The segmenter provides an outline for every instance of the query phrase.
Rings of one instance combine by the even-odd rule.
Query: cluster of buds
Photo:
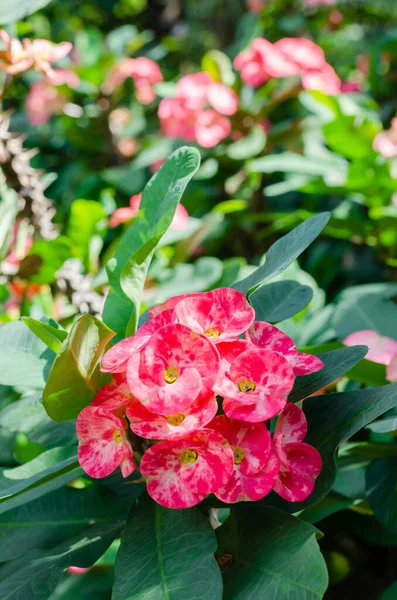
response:
[[[180,138],[187,142],[196,142],[203,147],[209,148],[215,146],[231,133],[231,124],[228,116],[235,114],[238,108],[238,98],[235,92],[227,86],[212,79],[208,73],[200,72],[182,77],[177,84],[175,98],[165,98],[159,103],[158,113],[163,135],[172,138]]]
[[[160,504],[169,508],[183,508],[196,505],[212,492],[223,502],[232,503],[245,500],[260,500],[272,490],[288,501],[301,501],[311,493],[322,463],[318,450],[303,442],[307,432],[307,424],[303,411],[295,404],[286,404],[296,376],[320,370],[324,364],[316,357],[298,352],[292,340],[274,325],[255,320],[255,311],[242,293],[233,289],[221,288],[208,292],[176,296],[149,310],[149,320],[138,329],[135,335],[119,342],[106,352],[102,361],[102,371],[112,374],[112,381],[101,389],[90,406],[83,409],[77,419],[80,464],[90,476],[98,478],[108,476],[119,466],[124,477],[128,476],[136,469],[135,458],[146,481],[148,493]],[[265,423],[277,416],[273,439]]]
[[[292,76],[300,76],[303,89],[318,90],[330,95],[335,95],[341,92],[341,81],[331,65],[327,63],[323,50],[312,41],[304,38],[284,38],[273,44],[264,38],[256,38],[251,43],[249,48],[239,53],[234,60],[234,67],[240,72],[243,82],[249,87],[258,87],[262,85],[270,78],[282,78]]]

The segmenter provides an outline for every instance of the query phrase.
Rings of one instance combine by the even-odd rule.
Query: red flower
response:
[[[246,338],[250,340],[254,345],[260,348],[265,348],[281,354],[286,358],[292,367],[295,376],[300,376],[321,370],[324,366],[321,360],[314,356],[307,354],[298,352],[292,339],[276,327],[268,323],[260,321],[255,321],[246,334]]]
[[[305,500],[312,492],[315,484],[315,480],[321,471],[322,461],[320,454],[313,446],[302,442],[307,433],[307,422],[303,411],[291,402],[284,410],[278,419],[273,439],[275,451],[280,461],[280,471],[273,490],[287,501],[296,502]]]
[[[229,370],[224,377],[219,377],[214,388],[217,393],[224,397],[223,408],[225,414],[232,418],[249,422],[259,422],[272,418],[284,408],[287,396],[293,387],[294,379],[293,371],[287,360],[279,354],[270,350],[255,348],[246,351],[238,355],[232,362]]]
[[[226,484],[232,475],[234,459],[233,451],[226,440],[217,432],[207,429],[200,429],[181,439],[161,442],[148,449],[142,459],[140,468],[142,474],[147,480],[147,489],[149,494],[156,502],[168,508],[185,508],[193,506],[202,501],[207,494],[215,492]]]
[[[81,411],[76,422],[76,430],[79,442],[78,457],[80,464],[86,473],[94,478],[108,477],[119,465],[124,478],[128,476],[136,469],[132,457],[133,452],[125,434],[126,422],[112,413],[100,408],[89,406]]]
[[[190,433],[194,430],[204,427],[214,418],[218,409],[218,405],[214,394],[210,391],[202,394],[181,413],[166,416],[155,414],[149,411],[136,399],[132,400],[128,405],[126,414],[130,422],[130,427],[135,434],[148,439],[161,439],[174,438],[184,436]]]
[[[246,500],[258,500],[264,497],[272,490],[279,471],[279,459],[272,450],[270,434],[263,423],[248,424],[240,421],[235,421],[223,415],[219,415],[211,422],[208,427],[217,431],[227,440],[233,449],[234,457],[234,469],[231,477],[224,487],[214,493],[220,500],[230,503]]]
[[[140,354],[135,354],[129,361],[127,365],[127,379],[130,389],[136,398],[150,411],[162,415],[171,415],[182,412],[190,406],[197,398],[200,392],[212,389],[219,371],[220,363],[219,355],[215,347],[205,336],[197,334],[184,325],[177,324],[163,326],[155,332]]]

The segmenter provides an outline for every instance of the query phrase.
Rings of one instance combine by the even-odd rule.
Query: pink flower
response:
[[[202,394],[181,413],[166,416],[155,414],[147,410],[138,400],[134,400],[129,403],[126,414],[130,422],[130,427],[135,434],[148,439],[160,439],[175,438],[185,436],[195,430],[206,426],[214,417],[218,409],[218,405],[215,396],[210,390]]]
[[[374,140],[373,145],[373,149],[381,154],[387,158],[392,158],[397,156],[397,117],[392,119],[391,124],[391,128],[383,131],[377,134]]]
[[[219,415],[211,422],[208,427],[220,433],[231,445],[234,455],[234,469],[231,477],[224,487],[214,493],[221,501],[229,503],[247,500],[259,500],[264,497],[272,490],[279,472],[279,460],[276,454],[272,451],[270,434],[263,423],[248,424],[240,421],[234,421],[223,415]]]
[[[185,98],[165,98],[160,101],[158,109],[158,116],[160,121],[162,133],[167,137],[175,139],[180,138],[187,142],[194,142],[196,137],[195,130],[195,125],[198,115],[202,110],[200,106],[192,106],[187,102]]]
[[[148,104],[154,101],[156,97],[154,89],[154,85],[163,81],[163,77],[160,69],[157,63],[145,57],[140,57],[136,58],[123,58],[113,69],[103,86],[106,93],[111,93],[128,78],[133,78],[136,91],[136,96],[139,102],[143,104]]]
[[[67,568],[67,571],[71,574],[73,574],[77,575],[85,573],[90,570],[88,569],[90,568],[83,568],[75,566],[71,566]]]
[[[347,80],[343,82],[342,81],[340,91],[343,93],[357,93],[362,91],[363,87],[361,82],[352,80]]]
[[[279,353],[285,357],[292,367],[295,376],[305,375],[322,369],[324,365],[321,360],[316,357],[309,354],[298,352],[296,347],[292,339],[276,327],[266,322],[258,321],[254,323],[246,334],[246,338],[250,340],[255,346]]]
[[[127,364],[127,378],[128,384],[135,397],[150,411],[162,415],[171,415],[184,412],[197,398],[202,391],[212,389],[219,371],[220,361],[219,355],[214,345],[204,336],[191,331],[188,327],[180,324],[164,325],[154,333],[140,354],[134,354]]]
[[[86,473],[94,478],[106,477],[112,473],[116,468],[120,466],[123,477],[127,477],[136,469],[132,457],[132,449],[125,435],[127,423],[117,416],[99,407],[88,406],[81,411],[76,422],[76,430],[79,442],[78,457],[80,464]]]
[[[320,70],[323,68],[326,62],[323,50],[316,44],[310,40],[303,38],[283,38],[274,44],[274,49],[281,52],[285,60],[296,65],[301,70],[311,69]]]
[[[70,53],[73,47],[70,42],[63,42],[59,44],[54,44],[48,40],[40,39],[33,40],[23,39],[24,48],[25,48],[32,61],[32,66],[47,76],[51,76],[53,72],[51,65],[55,62],[59,61]]]
[[[72,89],[78,87],[80,80],[79,76],[74,72],[70,70],[66,69],[60,69],[56,68],[58,69],[53,69],[47,79],[49,82],[56,86],[61,85],[66,85]]]
[[[337,0],[303,0],[304,3],[309,6],[315,6],[313,7],[322,6],[331,6],[335,4]]]
[[[185,508],[193,506],[202,501],[207,494],[215,492],[224,486],[231,477],[233,470],[234,457],[233,452],[226,440],[217,432],[207,429],[195,431],[182,439],[163,441],[149,448],[143,456],[140,467],[142,475],[147,479],[147,490],[150,496],[158,503],[168,508]]]
[[[272,418],[282,410],[286,403],[286,399],[294,384],[294,377],[292,369],[287,360],[279,354],[270,350],[256,348],[247,350],[240,354],[232,361],[229,371],[220,375],[214,387],[215,392],[224,397],[223,408],[225,414],[234,419],[250,422],[259,422]]]
[[[267,0],[246,0],[246,5],[249,12],[255,13],[259,13],[263,9],[267,2]]]
[[[123,207],[115,210],[109,221],[109,226],[113,228],[136,217],[138,213],[142,196],[142,192],[133,196],[130,199],[130,207]],[[180,204],[178,204],[176,210],[174,217],[170,226],[171,229],[178,230],[184,230],[186,227],[188,222],[189,216],[185,208]]]
[[[207,103],[219,113],[225,115],[233,115],[237,111],[238,105],[238,98],[235,92],[225,85],[214,81],[206,72],[201,72],[185,76],[180,79],[177,85],[177,97],[185,100],[188,106],[195,108],[204,108]]]
[[[105,353],[102,359],[102,364],[101,369],[103,372],[124,373],[126,370],[128,360],[136,353],[137,353],[144,347],[151,337],[159,328],[176,322],[176,316],[173,310],[164,310],[152,319],[141,326],[132,337],[127,337],[116,344]]]
[[[255,311],[249,304],[243,293],[230,288],[219,288],[209,292],[181,300],[175,307],[175,312],[180,323],[186,325],[192,330],[207,336],[215,343],[235,338],[248,329],[255,317]]]
[[[67,101],[66,96],[60,92],[52,85],[45,80],[41,80],[34,83],[31,87],[28,94],[25,107],[28,119],[32,126],[36,126],[44,124],[49,121],[52,115],[61,113]]]
[[[262,85],[269,79],[269,74],[266,70],[264,65],[263,54],[266,49],[261,47],[263,45],[259,43],[259,50],[257,43],[256,47],[253,42],[249,49],[243,51],[238,54],[233,61],[233,65],[236,70],[240,72],[241,78],[245,85],[256,88]],[[266,40],[263,40],[268,49],[272,47],[272,44]]]
[[[32,58],[22,44],[17,38],[11,38],[5,30],[1,29],[0,32],[0,38],[6,47],[0,51],[0,70],[12,75],[26,71],[32,67],[33,62]]]
[[[156,316],[162,312],[166,310],[174,309],[177,304],[182,300],[186,298],[196,297],[198,296],[202,296],[203,292],[193,292],[195,293],[190,293],[178,295],[171,298],[167,300],[162,304],[157,304],[150,308],[148,313],[151,320]]]
[[[229,135],[231,131],[231,125],[230,120],[213,110],[209,109],[204,111],[199,114],[196,121],[194,130],[195,132],[195,138],[198,144],[205,148],[210,148],[215,146]]]
[[[124,410],[125,405],[131,400],[132,396],[126,380],[125,373],[115,373],[110,383],[104,385],[95,396],[92,402],[92,406],[99,406],[113,412],[114,411],[118,412],[118,408]]]
[[[286,407],[278,419],[273,439],[275,451],[280,461],[280,471],[273,490],[287,501],[296,502],[305,500],[312,492],[315,484],[315,480],[321,471],[322,461],[320,454],[314,447],[302,442],[307,433],[307,422],[303,411],[297,406],[290,402]]]
[[[305,70],[302,74],[302,85],[304,89],[311,90],[317,90],[329,95],[338,95],[341,91],[341,81],[333,68],[329,65],[325,64],[319,70],[311,69]]]
[[[347,346],[364,345],[369,347],[365,359],[381,364],[388,365],[395,354],[397,354],[397,341],[388,337],[380,335],[376,332],[372,330],[359,330],[347,336],[343,343]]]

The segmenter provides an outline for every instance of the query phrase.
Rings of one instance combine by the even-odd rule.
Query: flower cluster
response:
[[[235,92],[225,85],[215,81],[206,72],[200,72],[182,77],[177,84],[175,98],[165,98],[159,103],[158,113],[163,134],[171,138],[180,138],[187,142],[196,142],[203,147],[209,148],[215,146],[229,135],[231,131],[231,123],[227,117],[236,113],[238,106],[238,98]]]
[[[243,82],[249,87],[258,87],[265,83],[270,77],[281,78],[291,76],[300,76],[303,88],[309,90],[318,90],[330,95],[337,95],[341,90],[341,81],[331,65],[327,63],[322,49],[312,41],[304,38],[283,38],[273,44],[264,38],[256,38],[251,43],[249,48],[239,53],[234,60],[234,67],[240,72]]]
[[[77,420],[80,464],[91,477],[106,477],[119,466],[125,478],[134,471],[133,449],[142,476],[146,479],[148,493],[161,505],[171,508],[190,507],[202,501],[207,494],[213,493],[223,502],[261,499],[272,490],[288,501],[301,501],[310,494],[321,468],[321,458],[316,449],[302,442],[308,432],[304,412],[296,405],[286,403],[296,376],[311,373],[324,367],[317,357],[298,352],[292,340],[275,326],[255,320],[255,312],[243,294],[233,289],[221,288],[208,292],[176,296],[149,310],[149,320],[138,329],[135,335],[119,342],[106,352],[102,361],[102,371],[112,374],[112,381],[101,389],[90,406],[83,409]],[[273,440],[265,423],[278,415]]]

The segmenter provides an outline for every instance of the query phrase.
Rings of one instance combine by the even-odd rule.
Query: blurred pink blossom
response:
[[[5,46],[5,49],[0,51],[0,70],[4,71],[9,74],[15,74],[23,72],[31,68],[32,64],[32,58],[22,44],[17,38],[11,38],[5,30],[1,29],[0,32],[0,38]]]
[[[110,228],[114,228],[123,223],[129,221],[137,216],[139,209],[142,196],[142,192],[130,198],[129,206],[116,209],[110,218],[109,225]],[[185,208],[180,204],[178,203],[175,214],[170,227],[175,230],[184,230],[186,227],[188,222],[189,216]]]
[[[137,58],[123,58],[115,66],[106,80],[103,87],[105,92],[110,94],[129,77],[134,80],[136,91],[136,96],[139,102],[143,104],[148,104],[154,101],[156,97],[154,89],[154,85],[163,81],[163,77],[160,69],[157,63],[145,57],[139,57]]]
[[[180,138],[187,142],[191,142],[195,141],[195,125],[198,115],[201,111],[199,107],[194,108],[190,107],[186,99],[177,97],[173,98],[165,98],[161,100],[158,109],[158,115],[161,125],[161,129],[164,135],[171,138]]]
[[[209,109],[201,112],[197,119],[195,126],[195,135],[197,143],[206,148],[210,148],[215,146],[229,135],[231,131],[230,120],[213,110]]]
[[[310,6],[331,6],[336,4],[337,0],[303,0],[304,4]]]
[[[55,86],[52,85],[45,80],[41,80],[34,83],[30,89],[26,101],[25,106],[28,119],[32,126],[36,126],[44,124],[49,121],[49,120],[53,114],[59,114],[62,110],[67,101],[66,96],[57,90]]]
[[[307,70],[303,72],[301,77],[302,83],[302,87],[307,90],[317,90],[329,95],[338,95],[341,91],[341,82],[338,76],[332,66],[325,64],[320,70]]]
[[[257,13],[261,12],[261,11],[267,3],[267,0],[246,0],[246,4],[248,11],[253,13]]]
[[[387,130],[382,131],[376,135],[373,144],[373,149],[381,154],[385,157],[390,158],[397,156],[397,116],[391,120],[391,128]]]
[[[0,59],[2,62],[0,69],[9,74],[15,74],[27,71],[31,68],[34,68],[47,76],[51,76],[53,72],[51,65],[69,54],[73,48],[71,42],[63,42],[59,44],[55,44],[48,40],[40,39],[33,40],[25,39],[21,42],[16,38],[11,38],[5,30],[0,30],[0,38],[6,47],[0,53]]]
[[[365,358],[368,360],[381,364],[388,365],[395,354],[397,354],[397,341],[391,338],[379,334],[373,330],[362,330],[349,334],[343,342],[346,346],[365,345],[369,348]]]

